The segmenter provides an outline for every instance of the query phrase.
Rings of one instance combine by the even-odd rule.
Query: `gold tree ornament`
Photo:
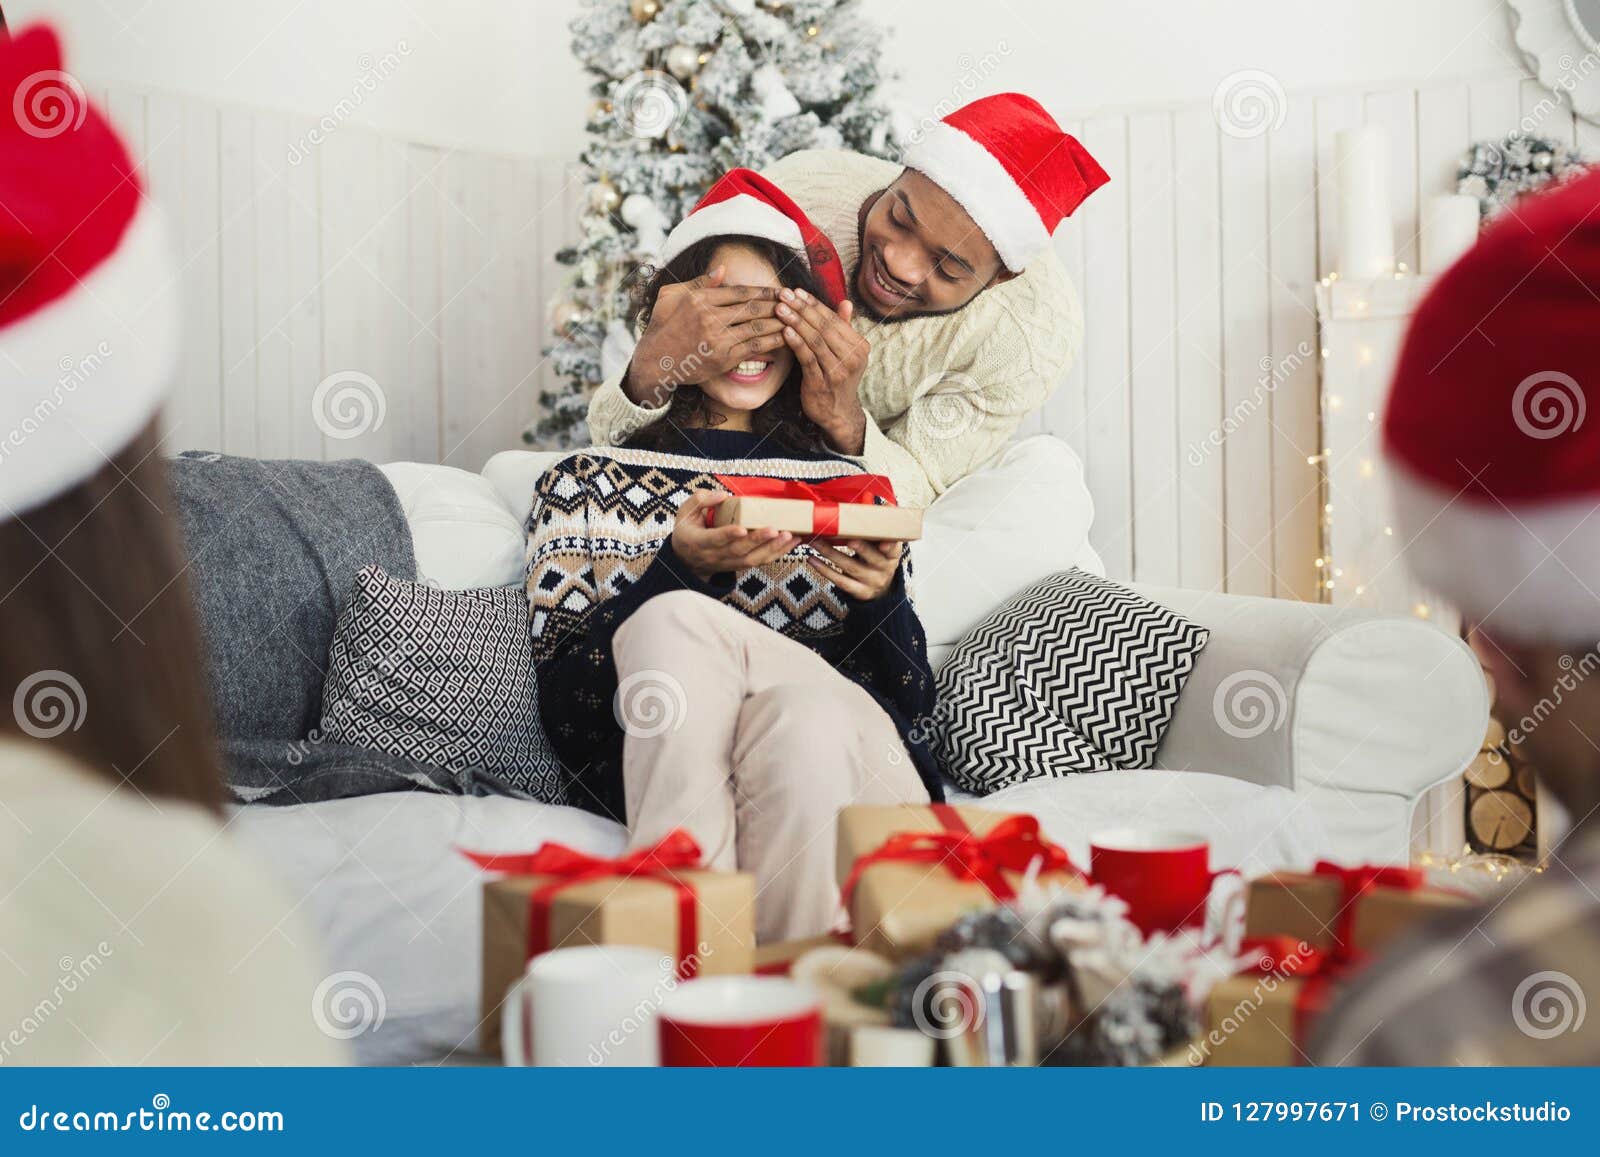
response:
[[[630,10],[635,22],[642,25],[652,22],[660,13],[662,6],[659,0],[631,0]]]
[[[551,311],[551,322],[554,329],[561,333],[569,336],[588,320],[589,313],[584,307],[574,301],[564,301],[556,304]]]
[[[620,208],[622,197],[618,189],[608,178],[602,177],[591,187],[589,194],[590,207],[596,212],[609,215],[614,213]]]

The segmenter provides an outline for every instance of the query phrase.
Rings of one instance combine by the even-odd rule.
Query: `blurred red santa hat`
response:
[[[1428,293],[1413,317],[1395,373],[1382,427],[1385,451],[1394,475],[1396,531],[1406,559],[1419,578],[1472,618],[1509,636],[1590,644],[1600,641],[1600,239],[1600,172],[1524,198],[1490,226]]]
[[[0,42],[0,206],[0,520],[48,501],[95,474],[153,419],[165,394],[179,354],[174,271],[159,216],[143,195],[138,176],[123,142],[63,67],[57,37],[49,27],[32,27]]]

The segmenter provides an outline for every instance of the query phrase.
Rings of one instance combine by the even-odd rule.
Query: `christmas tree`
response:
[[[859,16],[859,0],[591,0],[572,24],[574,54],[595,77],[587,124],[589,140],[581,158],[589,185],[579,241],[557,255],[573,271],[566,291],[550,310],[555,342],[547,351],[563,383],[540,394],[545,412],[523,435],[530,444],[555,447],[583,441],[588,397],[599,381],[625,367],[634,342],[625,320],[630,278],[657,258],[666,234],[723,171],[740,166],[759,169],[792,151],[809,148],[844,148],[885,157],[895,152],[890,110],[878,99],[880,32]]]

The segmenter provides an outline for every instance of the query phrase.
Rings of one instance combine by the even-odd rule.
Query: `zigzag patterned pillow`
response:
[[[1103,770],[1149,768],[1209,630],[1125,588],[1075,568],[1053,575],[1007,602],[964,638],[938,675],[937,749],[944,768],[964,789],[982,795],[1025,780]]]
[[[493,773],[515,789],[544,802],[565,803],[564,772],[540,726],[526,596],[521,587],[447,591],[425,584],[392,579],[379,567],[361,570],[353,599],[339,619],[330,650],[320,732],[324,740],[377,750],[455,771],[477,768]]]

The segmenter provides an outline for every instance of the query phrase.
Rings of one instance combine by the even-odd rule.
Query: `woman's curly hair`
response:
[[[714,253],[725,245],[737,245],[755,252],[774,267],[783,286],[804,290],[820,300],[827,299],[804,259],[793,250],[766,239],[742,235],[727,235],[700,240],[660,267],[642,269],[631,289],[630,323],[636,333],[643,331],[663,287],[690,281],[709,271]],[[805,415],[801,403],[801,370],[797,360],[779,390],[751,415],[752,429],[778,451],[822,453],[826,448],[821,430]],[[697,383],[676,386],[664,417],[633,433],[625,442],[626,446],[670,452],[682,445],[681,431],[691,427],[715,427],[719,419],[708,407],[708,399]]]

